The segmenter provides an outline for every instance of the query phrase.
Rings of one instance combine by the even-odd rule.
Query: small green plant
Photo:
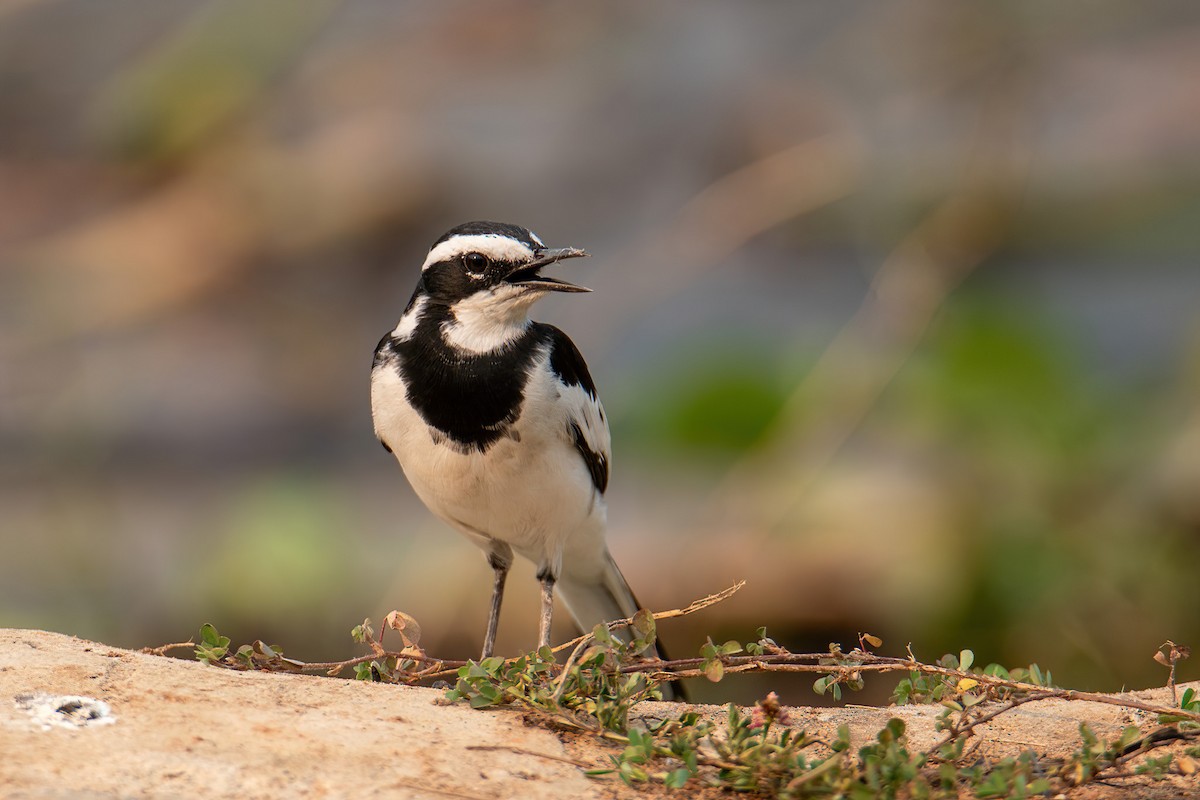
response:
[[[783,798],[821,796],[888,784],[899,788],[901,781],[892,769],[897,759],[892,734],[881,733],[881,746],[869,746],[860,751],[860,760],[852,763],[848,756],[850,748],[849,730],[842,725],[834,742],[826,744],[790,726],[785,710],[772,692],[748,716],[732,704],[727,707],[725,725],[702,720],[696,712],[686,712],[648,728],[630,728],[623,751],[611,757],[612,768],[590,770],[589,776],[615,774],[628,784],[659,781],[669,788],[682,788],[695,779],[736,791]],[[901,760],[909,761],[907,752]]]
[[[447,697],[479,707],[511,703],[535,709],[567,729],[597,732],[624,746],[607,767],[587,771],[592,776],[615,775],[628,784],[655,782],[679,789],[695,781],[736,791],[783,798],[844,797],[859,800],[871,798],[952,798],[965,789],[980,798],[1028,798],[1076,787],[1119,772],[1123,762],[1180,734],[1140,737],[1133,726],[1111,741],[1101,741],[1086,725],[1080,726],[1080,746],[1065,760],[1040,757],[1031,751],[990,763],[971,756],[966,746],[976,727],[1019,705],[1036,700],[1070,695],[1053,685],[1050,673],[1035,665],[1010,670],[996,664],[977,668],[970,650],[942,657],[934,665],[883,659],[867,650],[881,644],[876,637],[862,636],[859,647],[848,651],[833,643],[827,653],[812,657],[814,670],[833,670],[820,677],[813,689],[838,696],[839,687],[861,688],[865,672],[910,669],[896,690],[897,702],[942,704],[945,708],[937,726],[946,736],[924,752],[909,747],[904,721],[893,717],[870,742],[852,753],[849,730],[842,726],[833,742],[824,742],[790,725],[787,711],[772,692],[748,715],[730,704],[723,725],[704,720],[692,711],[651,725],[630,724],[632,705],[653,696],[653,681],[634,683],[621,671],[635,668],[628,657],[651,640],[638,640],[628,647],[598,627],[579,658],[573,657],[561,674],[547,651],[505,662],[495,658],[459,668],[459,684]],[[689,673],[719,681],[728,668],[743,669],[742,656],[786,659],[790,654],[759,630],[757,642],[704,643],[698,659],[685,660]],[[1153,778],[1195,770],[1196,760],[1166,755],[1148,759],[1135,771]],[[1188,720],[1200,714],[1200,701],[1186,691],[1180,708]],[[585,691],[559,694],[564,683]]]
[[[971,787],[975,796],[979,798],[1009,798],[1018,799],[1046,795],[1052,791],[1051,780],[1038,774],[1044,770],[1034,753],[1027,751],[1016,757],[1005,758],[989,766],[975,765],[958,769],[956,779]]]
[[[197,659],[203,662],[211,664],[220,662],[226,657],[231,640],[227,637],[220,635],[215,627],[210,623],[206,623],[199,628],[200,643],[196,645],[195,654]]]
[[[875,741],[859,749],[858,772],[850,793],[850,797],[876,798],[952,796],[955,782],[942,772],[926,772],[930,754],[909,752],[905,722],[893,717],[878,733]]]
[[[723,657],[737,654],[743,652],[744,648],[739,642],[731,640],[717,646],[710,638],[701,648],[700,655],[702,659],[701,670],[702,674],[712,682],[718,682],[723,678],[725,673]]]
[[[1007,669],[994,662],[982,668],[974,666],[974,652],[965,648],[958,655],[946,654],[934,663],[943,671],[934,673],[911,670],[906,678],[900,680],[892,695],[892,700],[896,705],[915,704],[942,704],[955,711],[960,711],[986,700],[994,701],[1011,699],[1016,690],[1012,684],[1023,684],[1054,689],[1051,674],[1033,663],[1027,668]],[[982,679],[995,679],[984,683]]]
[[[1200,696],[1189,686],[1171,708],[1129,698],[1060,689],[1039,665],[1009,669],[994,663],[978,668],[972,650],[946,655],[931,664],[918,661],[910,650],[904,658],[877,655],[881,640],[865,633],[850,651],[833,642],[826,653],[791,654],[759,628],[753,641],[704,642],[697,657],[669,662],[642,658],[656,639],[656,616],[644,611],[620,623],[629,631],[628,642],[604,625],[556,650],[545,648],[513,658],[452,662],[429,657],[420,646],[420,627],[412,617],[397,611],[384,618],[383,633],[394,631],[401,641],[400,650],[387,650],[368,619],[350,632],[371,653],[339,662],[309,664],[284,657],[281,648],[258,641],[231,650],[230,640],[207,623],[200,630],[200,644],[167,645],[152,652],[187,646],[205,663],[232,669],[274,671],[323,671],[334,676],[351,667],[357,679],[398,684],[452,678],[445,702],[464,702],[477,709],[514,705],[559,731],[585,733],[619,745],[607,764],[586,771],[591,776],[615,775],[628,784],[658,783],[670,789],[704,785],[780,798],[951,798],[968,794],[982,798],[1024,798],[1063,792],[1095,781],[1138,775],[1159,781],[1168,776],[1193,776],[1200,770],[1200,733]],[[826,742],[793,725],[786,708],[772,692],[749,713],[729,704],[722,720],[706,719],[690,709],[667,719],[640,719],[635,709],[641,701],[660,698],[659,680],[668,677],[702,677],[718,682],[734,672],[779,670],[815,673],[814,691],[840,699],[843,689],[858,690],[873,671],[902,673],[892,697],[897,704],[936,704],[944,707],[936,725],[943,738],[924,750],[911,747],[904,722],[895,717],[855,752],[845,725]],[[1068,757],[1051,758],[1029,751],[995,761],[975,756],[979,727],[1023,704],[1049,699],[1103,702],[1157,714],[1162,726],[1146,734],[1131,726],[1109,741],[1101,739],[1086,724],[1079,727],[1079,747]],[[1155,658],[1171,668],[1169,685],[1174,688],[1174,668],[1188,650],[1169,641]],[[735,589],[658,617],[690,613],[731,594]],[[1153,752],[1178,741],[1190,745],[1180,751]]]
[[[821,666],[838,667],[837,671],[819,678],[814,682],[813,689],[819,696],[829,692],[835,701],[841,701],[843,686],[853,691],[860,691],[864,685],[863,673],[858,669],[865,662],[861,656],[867,655],[867,651],[862,646],[846,655],[838,643],[830,643],[828,656],[819,658],[817,663]],[[877,637],[867,636],[865,640],[882,643]]]
[[[465,700],[474,708],[506,704],[516,704],[550,715],[573,714],[577,712],[594,721],[600,730],[624,733],[628,728],[628,715],[634,705],[644,699],[661,699],[658,683],[639,673],[622,673],[618,667],[649,648],[656,636],[654,619],[649,612],[641,611],[629,622],[634,639],[627,643],[614,635],[603,625],[597,625],[591,635],[578,644],[562,668],[558,667],[554,654],[549,647],[509,660],[491,657],[458,668],[456,685],[446,694],[450,701]]]
[[[1159,723],[1164,724],[1178,724],[1181,730],[1200,730],[1200,722],[1196,721],[1194,715],[1200,714],[1200,698],[1193,687],[1189,687],[1184,690],[1179,701],[1179,709],[1188,713],[1184,715],[1171,713],[1159,715]]]

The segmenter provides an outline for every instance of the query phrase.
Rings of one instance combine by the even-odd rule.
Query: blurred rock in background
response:
[[[1110,689],[1162,681],[1151,654],[1164,639],[1200,645],[1195,569],[1200,560],[1200,132],[1200,21],[1193,5],[900,4],[460,3],[23,0],[0,7],[0,625],[48,628],[134,647],[184,639],[207,620],[239,642],[262,637],[307,660],[347,656],[352,625],[398,607],[420,619],[430,651],[452,658],[474,655],[481,639],[491,575],[477,550],[428,516],[372,434],[366,390],[372,348],[406,304],[428,244],[467,218],[527,224],[551,244],[585,246],[595,257],[577,267],[595,295],[545,300],[537,317],[566,327],[587,356],[613,421],[612,546],[641,600],[653,609],[673,608],[747,578],[735,599],[663,630],[676,655],[693,652],[706,637],[748,639],[761,624],[783,644],[806,650],[868,631],[926,658],[972,646],[981,662],[1042,663],[1065,685]],[[536,584],[527,566],[511,580],[499,650],[532,646]],[[749,678],[702,688],[703,699],[751,699],[766,685]],[[804,680],[785,701],[812,702]]]

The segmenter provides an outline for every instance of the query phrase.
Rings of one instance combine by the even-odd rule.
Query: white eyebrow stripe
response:
[[[507,236],[495,234],[473,234],[456,236],[433,247],[422,266],[423,271],[433,264],[452,259],[470,252],[479,252],[493,260],[514,262],[533,259],[534,251],[522,243]]]

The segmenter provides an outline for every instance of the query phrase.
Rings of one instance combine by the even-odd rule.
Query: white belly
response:
[[[603,498],[594,488],[588,469],[569,438],[568,423],[558,403],[554,381],[539,370],[530,381],[520,416],[511,429],[515,437],[504,436],[482,453],[472,449],[464,453],[448,445],[436,431],[430,428],[407,401],[403,384],[395,368],[384,366],[372,375],[372,407],[376,432],[392,450],[417,494],[433,513],[485,548],[488,538],[500,540],[536,564],[564,564],[593,564],[603,560],[606,511]]]

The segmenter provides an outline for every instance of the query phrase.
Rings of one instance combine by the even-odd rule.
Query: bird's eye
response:
[[[486,269],[489,263],[488,258],[481,253],[473,252],[466,254],[463,258],[463,262],[469,273],[482,274]]]

